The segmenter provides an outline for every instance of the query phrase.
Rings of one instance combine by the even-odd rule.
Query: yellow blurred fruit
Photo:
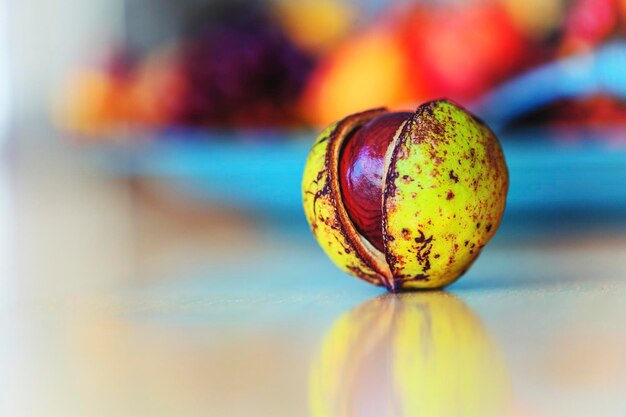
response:
[[[512,20],[526,35],[536,39],[541,39],[548,35],[555,30],[561,25],[565,15],[566,7],[569,2],[566,0],[500,0],[504,6]]]
[[[358,14],[356,9],[342,1],[334,0],[302,0],[298,1],[288,0],[276,0],[274,9],[280,23],[293,41],[306,50],[317,53],[327,50],[346,35],[353,26],[357,18]]]

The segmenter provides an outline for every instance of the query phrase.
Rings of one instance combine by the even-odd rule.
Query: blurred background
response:
[[[0,339],[0,415],[13,416],[488,416],[622,416],[626,414],[626,333],[621,322],[626,306],[626,0],[258,0],[0,0]],[[302,213],[300,184],[305,158],[319,130],[353,112],[380,106],[411,110],[427,100],[448,96],[485,120],[500,137],[510,171],[510,195],[501,229],[470,272],[446,291],[393,297],[337,271],[314,242]]]

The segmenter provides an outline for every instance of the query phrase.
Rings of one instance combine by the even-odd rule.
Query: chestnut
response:
[[[384,285],[391,293],[404,290],[440,288],[451,283],[464,274],[496,231],[503,215],[508,187],[508,170],[498,139],[485,123],[455,103],[444,99],[421,104],[415,112],[390,112],[383,108],[371,110],[351,115],[325,129],[314,143],[307,160],[302,185],[304,211],[312,231],[323,250],[343,270],[375,285]]]

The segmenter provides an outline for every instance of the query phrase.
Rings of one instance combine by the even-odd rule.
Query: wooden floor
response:
[[[5,230],[0,285],[0,416],[73,417],[204,416],[215,417],[327,417],[506,416],[626,416],[626,234],[623,227],[578,230],[574,224],[565,233],[538,231],[519,235],[504,229],[467,275],[446,291],[393,296],[342,274],[331,265],[306,232],[261,224],[242,214],[221,208],[199,209],[162,197],[154,184],[133,184],[101,177],[72,157],[53,150],[26,156],[2,175],[0,205]]]

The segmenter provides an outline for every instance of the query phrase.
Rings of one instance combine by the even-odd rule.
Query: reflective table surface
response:
[[[231,209],[193,207],[161,194],[158,186],[104,178],[62,153],[23,157],[17,165],[3,169],[1,195],[4,230],[0,308],[0,416],[107,416],[327,417],[476,416],[626,416],[626,229],[624,225],[578,228],[577,224],[519,234],[504,228],[465,277],[445,291],[392,295],[338,272],[298,224],[282,229]]]

